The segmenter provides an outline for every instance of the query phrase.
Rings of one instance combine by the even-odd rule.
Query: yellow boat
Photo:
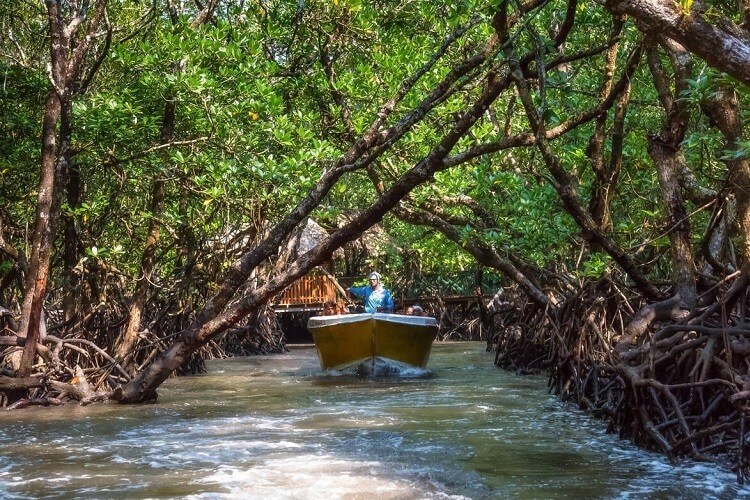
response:
[[[373,369],[377,360],[394,361],[415,367],[423,368],[427,365],[432,344],[436,336],[438,329],[435,318],[381,313],[359,314],[311,317],[308,321],[308,328],[312,334],[322,368],[341,370],[352,366],[366,364],[371,360]]]

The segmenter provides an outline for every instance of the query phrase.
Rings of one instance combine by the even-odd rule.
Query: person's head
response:
[[[337,314],[337,306],[335,302],[331,301],[326,301],[323,305],[323,309],[322,313],[324,316],[333,315]]]
[[[413,308],[412,306],[408,306],[405,310],[404,313],[407,315],[413,315]]]
[[[413,307],[412,305],[413,315],[417,316],[421,316],[425,313],[424,312],[422,307],[418,305],[414,305]]]
[[[381,278],[380,274],[376,272],[371,272],[368,278],[370,286],[373,288],[375,288],[380,284]]]

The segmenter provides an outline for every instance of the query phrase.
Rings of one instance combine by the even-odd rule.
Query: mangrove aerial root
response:
[[[510,308],[495,313],[496,332],[494,339],[498,366],[515,369],[547,365],[550,371],[550,390],[595,415],[607,420],[609,429],[641,446],[661,452],[672,458],[684,456],[721,463],[735,471],[740,482],[750,477],[750,427],[745,423],[750,410],[750,304],[747,281],[738,276],[719,284],[694,311],[680,310],[679,301],[671,300],[645,307],[636,296],[628,298],[619,286],[607,279],[586,283],[562,302],[556,312],[530,315],[522,309]],[[531,351],[540,351],[545,342],[548,358],[536,357]],[[664,309],[657,314],[643,310],[649,307]],[[639,316],[660,319],[641,323]]]
[[[0,369],[0,406],[17,409],[33,406],[63,404],[72,400],[84,405],[109,399],[116,387],[130,380],[132,374],[140,370],[169,346],[174,337],[188,325],[195,312],[189,308],[178,309],[176,304],[161,305],[145,311],[144,324],[157,324],[155,318],[160,318],[160,330],[143,329],[139,332],[130,352],[123,360],[115,359],[110,353],[115,352],[113,342],[125,326],[126,308],[115,301],[89,303],[82,301],[77,316],[80,320],[58,317],[59,308],[46,311],[47,329],[48,333],[38,344],[37,349],[40,361],[28,377],[17,377],[12,360],[15,353],[20,353],[26,340],[6,329],[0,337],[3,365]],[[272,308],[266,306],[222,337],[208,343],[195,352],[175,373],[187,374],[205,371],[205,362],[210,359],[241,355],[285,351],[283,336]]]

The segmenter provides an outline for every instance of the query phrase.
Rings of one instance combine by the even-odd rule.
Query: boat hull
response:
[[[437,333],[437,324],[435,318],[397,315],[376,313],[377,314],[363,314],[311,317],[307,324],[314,341],[322,368],[340,370],[379,358],[387,360],[392,360],[412,366],[423,368],[427,365],[432,345]]]

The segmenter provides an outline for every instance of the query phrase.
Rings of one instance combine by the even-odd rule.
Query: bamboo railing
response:
[[[277,303],[279,305],[298,305],[320,303],[330,300],[336,300],[336,291],[334,283],[328,276],[322,275],[314,275],[310,276],[304,276],[287,288],[281,295]]]

